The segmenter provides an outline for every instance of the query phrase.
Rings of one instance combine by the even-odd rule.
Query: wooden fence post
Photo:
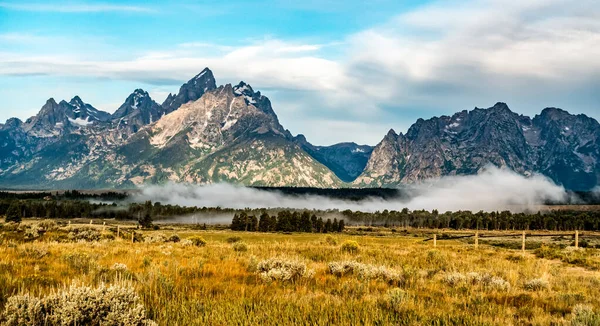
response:
[[[522,252],[525,253],[525,239],[526,235],[525,230],[523,230],[522,237]]]
[[[120,236],[120,225],[118,225],[117,228],[117,238],[121,237]]]
[[[93,223],[93,220],[90,220],[90,225],[94,224]]]
[[[132,230],[131,240],[132,238],[132,243],[134,243],[134,236],[135,232],[133,231]]]
[[[435,234],[433,234],[433,247],[435,248],[437,245],[437,235]]]
[[[478,248],[478,232],[476,232],[475,235],[475,241],[474,245],[475,243],[475,248]]]
[[[103,231],[105,231],[106,227],[106,222],[103,222]]]
[[[578,248],[579,237],[579,233],[578,230],[575,230],[575,248]]]

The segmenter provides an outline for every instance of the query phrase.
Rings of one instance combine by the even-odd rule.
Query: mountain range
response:
[[[36,115],[24,121],[12,117],[0,126],[0,187],[16,189],[107,188],[133,188],[144,184],[169,182],[206,183],[226,182],[256,186],[347,187],[391,187],[449,175],[468,175],[477,173],[491,164],[509,169],[526,176],[540,172],[570,190],[588,190],[600,184],[600,125],[596,120],[581,114],[574,115],[557,108],[547,108],[532,118],[512,112],[506,104],[500,103],[486,109],[477,108],[452,115],[417,120],[404,134],[390,130],[376,146],[342,143],[329,146],[314,146],[302,135],[294,136],[280,124],[269,99],[244,82],[218,86],[211,70],[206,68],[158,105],[145,90],[135,89],[113,114],[101,111],[76,96],[68,102],[49,99]]]

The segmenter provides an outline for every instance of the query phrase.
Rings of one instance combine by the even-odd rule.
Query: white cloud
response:
[[[4,2],[0,2],[0,8],[3,8],[11,10],[23,11],[46,12],[74,13],[95,12],[153,12],[156,11],[148,7],[125,5],[103,4],[87,4],[83,3],[79,4],[75,3],[55,4],[37,3],[24,3]]]
[[[351,65],[375,67],[368,73],[378,72],[385,79],[396,80],[383,91],[367,90],[369,94],[383,100],[398,100],[410,96],[400,92],[391,92],[389,88],[404,88],[411,94],[422,92],[435,92],[446,87],[456,91],[456,96],[480,92],[491,94],[490,89],[513,90],[516,85],[525,87],[526,92],[537,87],[535,83],[551,84],[574,88],[600,77],[600,60],[591,59],[600,57],[600,7],[595,0],[586,0],[575,2],[563,0],[537,1],[478,0],[465,2],[439,2],[397,17],[392,22],[351,36],[352,50]]]
[[[347,121],[373,126],[372,132],[363,138],[356,131],[345,138],[352,141],[373,143],[371,134],[379,133],[381,138],[390,127],[402,132],[412,121],[402,121],[404,110],[432,110],[437,114],[447,114],[476,106],[489,106],[498,101],[506,102],[517,112],[533,115],[546,106],[559,106],[576,113],[585,113],[597,117],[597,88],[600,81],[600,8],[596,0],[537,0],[523,1],[501,0],[470,0],[466,1],[441,1],[404,13],[385,23],[354,34],[336,43],[295,42],[275,39],[253,40],[241,45],[221,45],[194,40],[132,57],[111,60],[85,53],[65,55],[25,55],[21,53],[0,53],[0,75],[46,74],[50,75],[118,79],[172,87],[171,93],[178,90],[177,84],[186,80],[208,65],[213,70],[219,83],[245,80],[269,97],[275,93],[274,109],[284,118],[296,113],[295,121],[332,121],[336,115],[343,126],[348,126]],[[321,139],[320,143],[329,143],[316,131],[291,125],[290,129],[307,135],[308,139]],[[349,128],[340,126],[328,129],[332,139],[340,139],[339,133]],[[430,117],[433,111],[424,111],[422,117]],[[335,58],[328,55],[335,46]],[[290,104],[285,98],[293,99],[297,104]]]

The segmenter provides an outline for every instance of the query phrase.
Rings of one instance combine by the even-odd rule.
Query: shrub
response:
[[[124,272],[128,270],[128,268],[126,264],[120,263],[116,263],[110,268],[113,270],[120,272]]]
[[[330,273],[337,276],[354,275],[361,279],[369,280],[372,279],[379,279],[392,284],[403,284],[403,278],[399,273],[384,266],[377,266],[361,263],[354,261],[343,261],[341,262],[332,262],[328,264],[328,269]]]
[[[145,319],[145,309],[139,297],[132,288],[115,285],[108,286],[102,285],[96,289],[84,286],[78,287],[74,285],[57,293],[43,298],[37,298],[26,294],[13,296],[8,299],[3,315],[7,326],[34,325],[46,325],[50,326],[67,325],[115,326],[120,325],[128,326],[157,325],[153,321]]]
[[[100,240],[102,234],[97,230],[93,228],[89,227],[76,227],[72,228],[68,235],[68,239],[72,241],[86,241],[91,242]]]
[[[571,325],[577,326],[600,325],[600,314],[594,313],[592,306],[582,304],[578,304],[573,307],[571,315],[572,316],[571,321]]]
[[[355,241],[351,240],[347,240],[342,244],[341,249],[343,252],[352,253],[357,253],[359,250],[359,244]]]
[[[248,246],[244,243],[242,242],[238,242],[233,244],[233,250],[237,252],[244,252],[248,250]]]
[[[17,231],[19,227],[19,223],[13,222],[8,222],[4,224],[3,223],[2,230],[12,232]]]
[[[540,278],[536,278],[538,279],[531,279],[527,281],[523,284],[523,288],[526,290],[531,291],[536,291],[545,290],[549,288],[549,284],[548,281]]]
[[[27,240],[34,240],[40,237],[39,229],[38,229],[37,225],[33,225],[31,226],[25,230],[24,235],[24,239]]]
[[[179,243],[183,246],[192,246],[195,244],[189,239],[184,239]]]
[[[403,290],[399,288],[392,288],[385,295],[383,303],[383,307],[394,311],[399,312],[409,299],[409,295]]]
[[[444,275],[442,280],[447,284],[452,287],[453,287],[467,280],[467,278],[464,274],[456,272],[451,272],[453,273],[448,273]]]
[[[492,277],[487,286],[497,290],[505,291],[510,289],[510,283],[502,278],[498,277]]]
[[[167,240],[167,242],[171,242],[175,243],[180,242],[181,239],[180,238],[177,234],[174,234],[170,236]]]
[[[308,278],[314,276],[314,271],[308,270],[305,263],[298,261],[279,258],[272,258],[258,262],[257,268],[256,272],[264,282],[281,281],[295,281],[301,278]]]
[[[242,238],[238,236],[231,236],[233,237],[228,237],[226,240],[227,243],[234,243],[242,241]]]
[[[44,232],[48,231],[57,230],[58,228],[58,226],[56,222],[52,220],[48,219],[45,219],[38,223],[39,228],[43,230]]]
[[[9,326],[32,325],[44,325],[45,318],[44,313],[44,302],[36,297],[29,296],[29,294],[18,295],[8,298],[2,317],[3,317],[0,321],[4,321],[5,325]]]
[[[467,282],[473,285],[480,285],[488,288],[500,290],[508,290],[510,287],[510,283],[504,280],[503,278],[490,275],[490,274],[486,273],[468,272],[465,277]]]
[[[194,246],[196,246],[200,247],[205,246],[207,242],[202,237],[198,236],[192,236],[194,237],[190,237],[189,239]]]
[[[164,234],[160,233],[153,233],[151,234],[145,235],[143,238],[145,243],[162,243],[167,241],[167,238]]]

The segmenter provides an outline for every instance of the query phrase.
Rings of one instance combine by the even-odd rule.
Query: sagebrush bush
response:
[[[491,275],[487,273],[470,272],[465,275],[466,281],[472,285],[480,285],[491,289],[502,290],[508,290],[510,287],[510,283],[504,280],[503,278]]]
[[[145,235],[143,238],[145,243],[163,243],[167,241],[167,236],[162,233],[152,233]]]
[[[444,275],[442,279],[445,283],[452,287],[456,286],[461,283],[466,281],[468,279],[467,278],[464,274],[456,272],[452,272]]]
[[[373,279],[379,279],[391,284],[403,284],[403,278],[401,274],[391,269],[389,269],[384,266],[377,266],[361,263],[354,261],[342,261],[340,262],[330,262],[328,265],[328,269],[330,273],[337,276],[354,275],[360,279],[368,280]]]
[[[115,285],[108,286],[102,285],[97,288],[73,285],[54,294],[41,298],[34,297],[27,294],[13,296],[8,299],[3,313],[4,325],[9,326],[36,325],[56,326],[61,325],[119,326],[130,326],[157,325],[154,322],[145,318],[145,309],[139,297],[131,287]]]
[[[549,283],[547,280],[540,278],[535,278],[537,279],[532,279],[528,280],[523,284],[523,288],[528,291],[538,291],[545,290],[549,288]]]
[[[101,239],[101,233],[97,230],[93,228],[89,227],[72,227],[68,235],[68,239],[72,241],[85,241],[89,242],[98,241]]]
[[[352,253],[357,253],[360,249],[359,244],[355,241],[351,240],[347,240],[342,244],[341,249],[343,252]]]
[[[382,303],[382,306],[387,309],[397,312],[399,312],[410,298],[407,292],[399,288],[393,288],[388,290],[386,294]]]
[[[201,247],[206,245],[206,240],[199,236],[195,236],[188,238],[194,246],[196,246]]]
[[[57,223],[55,221],[48,219],[44,219],[38,223],[38,227],[44,230],[45,231],[51,231],[56,230],[59,228]]]
[[[314,276],[314,271],[307,269],[306,264],[300,261],[281,258],[272,258],[258,262],[256,272],[264,282],[281,281],[295,281],[301,278],[309,278]]]
[[[3,224],[2,229],[4,231],[13,232],[18,230],[20,224],[15,222],[10,221],[7,221],[7,222]]]
[[[600,314],[594,312],[592,305],[578,304],[573,307],[571,315],[571,326],[583,326],[600,325]]]
[[[116,271],[123,272],[127,271],[128,269],[127,265],[122,263],[115,263],[111,268],[111,269]]]
[[[246,243],[242,242],[236,242],[238,243],[234,243],[233,246],[232,245],[234,251],[239,252],[244,252],[248,250],[248,247]]]
[[[34,224],[27,228],[24,232],[24,239],[27,240],[34,240],[40,237],[41,236],[38,226]]]

